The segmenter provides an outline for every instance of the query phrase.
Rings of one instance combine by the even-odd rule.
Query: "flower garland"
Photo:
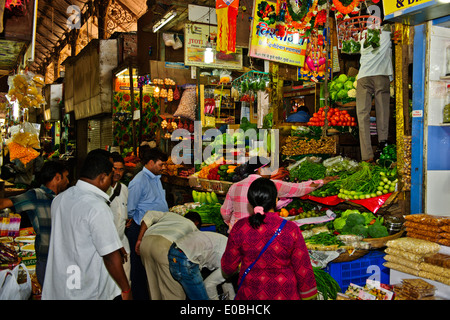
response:
[[[278,0],[276,6],[276,12],[278,19],[277,23],[278,27],[295,29],[300,30],[308,30],[314,27],[320,27],[324,25],[326,18],[326,0]]]
[[[351,3],[346,6],[339,0],[333,0],[333,5],[332,10],[336,10],[340,12],[340,13],[344,15],[352,13],[359,10],[357,8],[360,2],[360,0],[352,0]]]

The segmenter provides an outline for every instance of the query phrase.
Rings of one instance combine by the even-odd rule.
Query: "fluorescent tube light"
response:
[[[173,10],[165,14],[164,17],[155,24],[152,29],[153,31],[153,33],[155,33],[170,21],[177,15],[177,12]]]

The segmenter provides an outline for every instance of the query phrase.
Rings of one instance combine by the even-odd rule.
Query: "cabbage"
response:
[[[337,82],[344,83],[346,82],[348,78],[345,74],[341,74],[336,80]]]
[[[351,81],[346,81],[344,84],[344,88],[348,90],[352,89],[353,87],[353,82]]]
[[[334,87],[334,90],[338,91],[342,89],[344,85],[344,83],[337,82]]]
[[[343,99],[347,97],[347,91],[346,89],[342,89],[337,93],[336,98],[339,99]]]
[[[334,229],[339,231],[340,230],[344,227],[346,223],[346,219],[342,217],[338,217],[340,218],[336,218],[333,222]]]

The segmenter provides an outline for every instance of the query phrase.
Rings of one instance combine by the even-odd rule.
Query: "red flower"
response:
[[[124,94],[123,96],[123,100],[127,102],[130,101],[131,98],[129,94]]]
[[[150,101],[150,97],[151,96],[145,95],[143,99],[145,103],[151,102]]]

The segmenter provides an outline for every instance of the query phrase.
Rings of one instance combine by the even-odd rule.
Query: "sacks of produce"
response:
[[[183,117],[193,121],[196,119],[195,112],[197,104],[196,91],[196,87],[191,87],[186,89],[183,93],[179,104],[177,110],[174,114],[175,117]]]

